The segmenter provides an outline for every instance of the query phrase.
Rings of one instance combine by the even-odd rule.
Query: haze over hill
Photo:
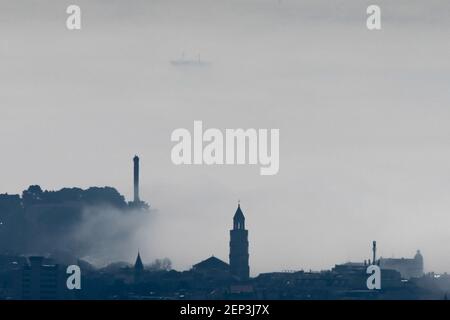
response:
[[[14,254],[54,256],[61,257],[83,258],[100,266],[110,262],[119,260],[124,258],[124,251],[137,252],[138,245],[134,239],[140,225],[147,225],[151,217],[150,211],[145,207],[139,208],[130,203],[125,202],[125,198],[113,188],[107,187],[102,188],[92,187],[86,190],[78,188],[65,188],[58,191],[43,191],[40,186],[34,185],[25,190],[21,196],[4,194],[0,195],[0,253],[9,252]]]

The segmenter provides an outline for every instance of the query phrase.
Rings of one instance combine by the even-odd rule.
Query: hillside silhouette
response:
[[[96,216],[101,221],[111,210],[121,215],[134,214],[137,210],[146,211],[149,207],[144,203],[127,203],[124,196],[119,193],[114,187],[91,187],[85,190],[80,188],[66,188],[56,191],[43,190],[39,185],[33,185],[19,195],[0,194],[0,252],[19,254],[49,254],[62,253],[77,256],[89,255],[89,249],[92,245],[91,241],[102,236],[100,233],[84,239],[77,239],[76,235],[87,219],[91,219]]]

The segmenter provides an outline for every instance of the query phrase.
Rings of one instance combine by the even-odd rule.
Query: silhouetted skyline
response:
[[[450,67],[448,34],[450,2],[442,0],[422,0],[376,1],[383,9],[383,30],[374,33],[366,30],[366,8],[373,1],[284,0],[281,4],[275,0],[182,0],[76,1],[83,8],[83,29],[79,32],[68,31],[65,26],[67,3],[59,1],[0,1],[1,108],[0,129],[1,137],[0,193],[20,194],[36,183],[44,190],[60,190],[67,187],[113,186],[130,202],[134,191],[130,163],[133,154],[141,157],[139,197],[149,202],[154,214],[144,222],[122,220],[119,212],[101,212],[107,222],[103,228],[88,220],[81,236],[99,228],[117,247],[110,260],[134,261],[137,246],[148,259],[171,257],[176,270],[184,270],[213,253],[225,260],[229,247],[222,235],[229,232],[229,216],[239,198],[245,206],[251,247],[251,274],[302,267],[315,270],[328,269],[338,261],[353,261],[367,256],[367,247],[375,238],[384,257],[412,257],[419,248],[426,260],[425,270],[447,272],[450,261],[447,246],[450,242],[450,192],[449,107],[448,71]],[[256,166],[174,166],[170,159],[172,130],[185,127],[200,119],[211,128],[280,128],[280,170],[276,176],[261,177]],[[210,62],[207,68],[176,68],[170,63],[186,52],[186,58]],[[135,230],[122,248],[110,230]]]

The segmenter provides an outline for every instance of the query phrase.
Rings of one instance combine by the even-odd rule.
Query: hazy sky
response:
[[[361,261],[370,257],[371,240],[377,240],[381,256],[410,257],[421,248],[427,271],[450,271],[450,41],[450,1],[427,1],[219,0],[82,0],[72,1],[0,0],[0,193],[17,193],[35,183],[48,190],[65,187],[114,186],[131,200],[133,155],[141,156],[141,196],[156,209],[150,222],[137,230],[134,241],[124,245],[124,259],[133,260],[138,245],[145,262],[158,257],[170,257],[176,268],[184,269],[213,254],[228,262],[229,231],[237,202],[240,198],[249,229],[251,273],[291,269],[324,269],[345,261]],[[280,128],[280,172],[274,176],[259,176],[259,166],[174,166],[170,158],[172,130],[184,127],[192,130],[193,120],[202,120],[206,128]],[[68,31],[65,26],[66,7],[74,2],[82,8],[82,31]],[[366,7],[374,3],[382,6],[382,31],[371,32],[366,29]],[[211,64],[209,68],[176,68],[169,63],[184,54],[192,59],[199,55]]]

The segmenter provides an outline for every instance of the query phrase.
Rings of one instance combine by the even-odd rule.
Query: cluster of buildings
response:
[[[374,242],[372,260],[356,263],[352,262],[336,265],[330,270],[318,272],[279,272],[263,273],[251,279],[250,274],[248,231],[245,226],[245,216],[239,203],[233,218],[229,246],[229,263],[212,256],[192,266],[191,270],[181,271],[162,269],[157,270],[146,268],[139,253],[133,266],[125,266],[117,268],[94,269],[87,266],[81,266],[82,272],[81,290],[68,290],[66,286],[66,266],[42,257],[22,257],[5,262],[2,266],[9,266],[6,271],[0,269],[0,297],[12,299],[188,299],[424,299],[439,299],[444,297],[447,285],[438,286],[435,278],[423,274],[423,258],[419,252],[411,259],[388,259],[376,257],[376,243]],[[382,270],[382,290],[368,290],[366,286],[367,275],[366,270],[369,264],[378,264]],[[441,282],[445,279],[450,287],[450,280],[444,277]]]
[[[229,263],[212,256],[196,264],[189,270],[179,272],[168,268],[155,270],[146,268],[139,253],[133,266],[125,266],[118,268],[95,269],[87,265],[80,266],[82,271],[81,290],[69,291],[66,286],[67,275],[65,266],[41,257],[0,257],[0,298],[15,299],[245,299],[440,299],[445,297],[450,287],[450,276],[437,277],[432,274],[425,275],[423,258],[419,250],[412,259],[377,258],[375,240],[372,249],[372,259],[361,262],[350,262],[336,265],[330,270],[318,272],[279,272],[263,273],[251,279],[250,274],[248,231],[245,226],[245,216],[238,203],[229,235]],[[366,268],[372,264],[379,265],[382,271],[382,290],[368,290],[366,284],[367,277]],[[139,196],[139,157],[133,158],[134,166],[134,205],[139,206],[143,204]]]
[[[233,224],[230,235],[229,263],[225,262],[214,256],[193,265],[191,270],[182,272],[173,271],[169,280],[162,277],[156,279],[153,273],[145,271],[139,254],[134,267],[134,278],[127,278],[137,285],[160,283],[153,288],[161,287],[165,288],[170,287],[174,289],[169,294],[163,290],[154,296],[145,295],[145,289],[138,298],[143,299],[165,298],[172,299],[324,299],[402,299],[443,298],[442,291],[426,290],[417,285],[416,280],[424,277],[423,266],[423,258],[419,251],[413,258],[389,259],[376,257],[376,241],[373,242],[373,258],[360,263],[350,262],[336,265],[330,270],[318,272],[281,272],[263,273],[254,278],[250,278],[248,231],[245,227],[245,216],[239,204],[233,218]],[[382,290],[369,290],[366,285],[367,277],[366,269],[371,264],[379,265],[382,271]]]
[[[52,260],[41,256],[19,257],[14,256],[2,255],[0,259],[0,299],[35,300],[48,300],[73,299],[77,297],[76,292],[68,290],[66,285],[67,277],[67,266],[56,263]]]
[[[418,250],[413,258],[380,258],[379,264],[382,269],[388,269],[397,271],[401,274],[403,278],[408,279],[413,278],[417,278],[422,276],[424,272],[423,268],[424,268],[423,256],[421,255],[420,250]]]

